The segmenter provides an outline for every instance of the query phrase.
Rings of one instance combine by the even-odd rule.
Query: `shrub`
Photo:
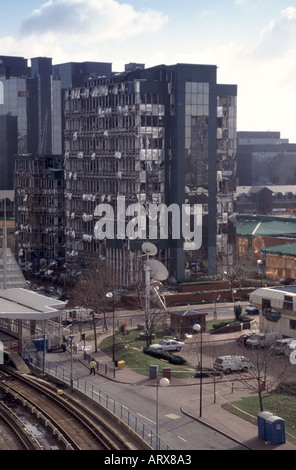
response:
[[[183,365],[187,363],[187,362],[183,357],[176,355],[171,354],[170,352],[166,351],[155,350],[148,347],[143,349],[143,352],[156,358],[161,359],[167,360],[169,363],[177,365]]]

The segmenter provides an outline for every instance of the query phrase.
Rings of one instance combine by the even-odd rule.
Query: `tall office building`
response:
[[[147,69],[133,65],[122,73],[112,74],[88,80],[85,86],[68,90],[65,100],[65,166],[66,260],[81,263],[93,260],[95,255],[107,258],[109,265],[116,270],[118,282],[129,284],[134,280],[137,261],[142,255],[141,247],[144,240],[154,241],[158,248],[158,257],[168,267],[170,274],[179,281],[192,278],[196,272],[196,267],[201,266],[211,275],[221,270],[229,272],[233,263],[231,241],[228,237],[229,218],[233,212],[235,184],[236,126],[236,99],[237,89],[235,85],[218,85],[216,79],[216,66],[183,64],[168,66],[163,65]],[[159,231],[149,237],[148,228],[153,216],[150,212],[151,205],[163,204],[167,206],[174,204],[179,208],[182,217],[182,206],[187,203],[188,219],[187,236],[174,237],[171,231],[167,237],[160,238]],[[113,236],[98,237],[102,203],[111,208],[115,217]],[[196,203],[202,210],[202,239],[194,246],[188,234],[194,220],[192,209]],[[141,205],[141,217],[121,217],[120,211],[138,203]],[[122,236],[122,228],[127,226],[129,222],[138,223],[139,233],[136,237]],[[169,231],[173,229],[174,220],[170,220]]]
[[[82,86],[87,78],[93,74],[102,74],[111,73],[112,64],[108,63],[95,62],[71,63],[52,65],[52,59],[44,57],[32,58],[30,67],[27,59],[20,57],[0,56],[0,110],[1,122],[0,165],[2,170],[2,179],[8,185],[8,189],[13,189],[13,174],[14,156],[23,154],[44,155],[58,155],[63,153],[63,130],[64,126],[63,115],[63,93],[65,89]],[[17,119],[17,130],[13,136],[12,122],[10,116]],[[12,175],[8,180],[4,179],[4,174]],[[4,189],[3,183],[0,179],[0,189]]]
[[[52,66],[51,59],[45,58],[31,58],[31,67],[28,67],[26,59],[16,57],[0,56],[0,78],[2,93],[2,98],[0,105],[1,127],[9,124],[9,117],[14,117],[17,121],[17,130],[13,136],[11,129],[8,135],[6,144],[2,142],[0,150],[0,158],[1,166],[11,173],[11,168],[14,163],[15,154],[40,154],[62,153],[61,101],[61,87],[60,80],[54,80],[52,76]],[[13,179],[9,179],[9,189],[13,189]],[[2,151],[4,146],[11,149],[7,154]],[[4,126],[1,132],[5,132]]]

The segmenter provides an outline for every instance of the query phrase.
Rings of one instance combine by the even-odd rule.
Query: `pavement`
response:
[[[242,397],[252,394],[247,390],[243,389],[241,383],[238,385],[229,382],[229,386],[231,391],[226,394],[220,393],[216,393],[215,404],[213,398],[213,393],[207,394],[206,390],[207,384],[203,383],[202,410],[202,415],[200,418],[200,400],[199,395],[196,396],[197,386],[200,380],[196,378],[180,378],[170,377],[170,387],[182,387],[194,385],[194,390],[191,398],[181,405],[180,410],[185,414],[201,422],[251,450],[296,450],[296,446],[288,441],[280,444],[272,444],[259,438],[257,425],[253,424],[242,418],[222,408],[222,406],[225,402],[232,403],[239,401]],[[122,369],[116,368],[115,374],[112,373],[113,367],[112,358],[102,352],[98,347],[98,352],[89,351],[88,353],[100,364],[99,371],[105,378],[121,383],[128,384],[142,384],[147,383],[147,386],[152,385],[153,380],[133,371],[133,370],[126,366]],[[78,340],[77,354],[75,354],[75,361],[79,361],[86,367],[88,367],[88,360],[84,360],[84,353],[82,349],[84,343]],[[106,375],[104,368],[100,365],[106,365],[109,371]],[[81,334],[76,334],[75,342]],[[106,335],[102,334],[100,339],[103,340]],[[84,332],[91,335],[94,331]],[[92,345],[88,341],[87,345]]]

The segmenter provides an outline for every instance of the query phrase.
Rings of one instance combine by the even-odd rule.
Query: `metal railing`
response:
[[[71,372],[55,363],[47,361],[43,361],[31,355],[29,351],[24,348],[23,351],[23,358],[31,367],[43,370],[43,372],[56,378],[72,387],[72,389],[76,390],[84,394],[105,408],[131,429],[145,442],[153,449],[160,450],[174,450],[163,440],[150,428],[140,419],[124,405],[122,405],[109,395],[95,385],[80,377],[79,376],[71,377]]]

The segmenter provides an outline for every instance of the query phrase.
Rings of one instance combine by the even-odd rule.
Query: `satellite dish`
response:
[[[142,251],[146,254],[153,256],[157,254],[157,248],[153,243],[149,242],[144,242],[142,245]]]
[[[168,277],[168,271],[166,267],[160,262],[156,260],[153,259],[149,261],[149,262],[151,273],[151,278],[158,281],[163,281],[167,279]]]
[[[164,288],[163,284],[159,281],[157,280],[153,280],[150,284],[150,285],[153,290],[155,289],[159,292],[161,292],[165,289]]]

